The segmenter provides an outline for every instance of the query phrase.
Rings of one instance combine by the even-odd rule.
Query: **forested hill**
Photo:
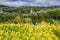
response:
[[[0,7],[8,7],[10,6],[4,5],[0,5]]]
[[[36,12],[42,10],[47,10],[49,8],[59,8],[60,6],[59,5],[57,6],[50,6],[46,7],[42,6],[44,7],[40,6],[26,6],[14,7],[4,5],[0,5],[0,12],[2,10],[4,12],[9,12],[10,13],[14,12],[18,13],[16,12],[25,13],[30,13],[31,8],[34,12]]]

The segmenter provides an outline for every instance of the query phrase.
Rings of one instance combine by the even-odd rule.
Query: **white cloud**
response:
[[[2,4],[12,6],[43,6],[56,5],[60,5],[60,1],[58,0],[35,0],[30,2],[26,0],[25,2],[25,0],[21,1],[23,0],[17,1],[12,1],[4,0],[0,0],[0,4]]]

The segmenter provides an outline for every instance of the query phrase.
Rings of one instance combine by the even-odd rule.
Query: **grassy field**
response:
[[[42,22],[38,24],[36,22],[36,25],[30,24],[29,23],[23,24],[0,24],[0,40],[60,40],[60,24],[59,23],[55,23],[53,24],[47,23],[44,21],[42,21]]]

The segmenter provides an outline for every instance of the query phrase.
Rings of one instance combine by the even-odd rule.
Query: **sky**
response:
[[[4,5],[13,6],[49,6],[60,5],[60,0],[0,0],[0,5]]]

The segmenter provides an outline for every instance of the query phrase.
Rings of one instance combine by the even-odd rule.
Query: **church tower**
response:
[[[31,8],[30,10],[30,14],[33,14],[33,12]]]

